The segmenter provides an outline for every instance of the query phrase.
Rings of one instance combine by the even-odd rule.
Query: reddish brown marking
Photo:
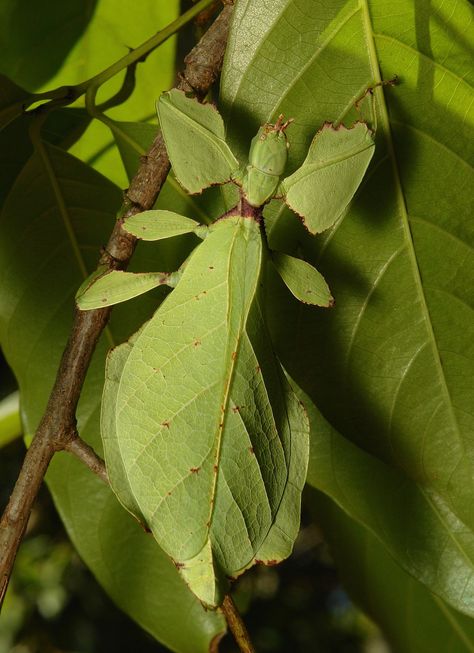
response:
[[[216,473],[217,475],[218,469],[218,465],[215,464],[213,467],[214,471],[214,473]]]
[[[171,495],[171,491],[168,491],[167,494],[167,496],[170,496]]]
[[[172,560],[175,566],[177,569],[181,569],[185,568],[185,564],[177,561]]]
[[[196,347],[200,345],[201,345],[201,341],[198,339],[197,339],[193,342],[193,346]]]
[[[262,564],[266,566],[274,566],[279,564],[279,561],[273,559],[271,560],[266,560],[268,561],[260,560],[255,560],[256,564]]]
[[[199,467],[192,467],[191,469],[190,467],[190,472],[194,474],[194,473],[198,473],[199,472],[201,468]]]
[[[253,446],[252,446],[248,448],[250,449],[249,450],[252,455],[255,455],[255,452]]]
[[[161,427],[162,426],[166,428],[169,429],[170,425],[170,422],[169,421],[165,421],[161,423]]]
[[[214,266],[209,266],[209,270],[213,270],[214,268]]]
[[[261,369],[259,365],[257,365],[256,370],[257,373],[260,373]]]
[[[233,352],[232,353],[232,360],[235,360],[237,356],[237,352],[235,351]]]
[[[232,408],[232,412],[235,413],[239,413],[240,411],[240,406],[235,406]]]

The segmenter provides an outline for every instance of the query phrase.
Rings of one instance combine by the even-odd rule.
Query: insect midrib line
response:
[[[50,183],[60,216],[68,239],[81,275],[84,280],[89,276],[83,258],[81,254],[79,245],[71,223],[69,212],[55,171],[48,152],[42,140],[39,137],[35,142],[35,147],[45,168],[46,175]],[[107,338],[111,346],[115,346],[115,342],[113,338],[109,327],[107,325],[104,330]],[[48,146],[53,148],[55,146]]]
[[[294,175],[298,176],[297,181],[300,181],[317,171],[323,170],[337,164],[342,163],[347,160],[348,156],[347,152],[342,155],[331,159],[319,162],[305,164],[308,168],[307,173],[300,173],[300,169],[295,171]],[[363,147],[349,153],[349,156],[355,157],[373,148],[374,144],[372,142]],[[293,176],[293,175],[282,181],[284,186],[286,181]]]
[[[237,360],[240,343],[240,336],[235,346],[236,358],[230,357],[231,364],[228,370],[228,377],[227,381],[223,386],[223,398],[221,404],[223,408],[219,413],[218,439],[215,457],[215,464],[217,469],[213,476],[210,497],[212,501],[209,516],[209,521],[208,534],[211,529],[212,520],[216,502],[217,484],[223,437],[226,419],[227,409],[230,397],[230,390],[232,383],[233,375]],[[229,322],[229,316],[232,299],[231,292],[230,275],[231,261],[238,231],[238,229],[234,228],[231,245],[227,262],[227,271],[228,301],[226,314],[227,322]],[[228,339],[226,349],[226,360],[228,360],[229,352],[234,347],[229,347],[230,342]],[[239,332],[240,334],[244,317],[241,315]]]
[[[375,92],[379,101],[382,128],[385,135],[388,153],[391,161],[397,199],[409,258],[420,301],[425,324],[432,347],[433,357],[437,370],[448,411],[457,436],[462,448],[465,449],[458,422],[454,412],[452,401],[442,365],[435,335],[421,280],[421,275],[416,257],[413,240],[409,224],[408,212],[403,191],[397,159],[389,121],[388,111],[382,86],[375,88]],[[383,81],[380,70],[368,4],[368,0],[360,0],[369,61],[376,82],[381,85]]]

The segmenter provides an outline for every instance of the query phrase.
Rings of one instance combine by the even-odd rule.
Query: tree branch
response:
[[[227,594],[224,599],[221,609],[225,617],[231,631],[240,649],[241,653],[256,653],[252,643],[248,632],[240,614],[230,594]]]
[[[66,449],[85,456],[85,448],[78,443],[75,413],[82,387],[95,346],[110,316],[110,307],[86,312],[75,310],[72,328],[45,412],[26,455],[18,478],[0,523],[0,607],[3,602],[17,551],[25,530],[31,509],[49,464],[55,452]],[[108,243],[98,263],[112,269],[125,269],[135,249],[136,239],[122,229],[124,217],[152,208],[168,173],[170,165],[162,137],[158,134],[142,162],[125,195],[124,203]],[[220,73],[232,10],[230,5],[224,8],[216,20],[185,60],[186,67],[180,78],[178,88],[194,92],[201,100]]]
[[[104,461],[95,453],[94,449],[90,446],[76,434],[76,436],[65,445],[64,449],[74,455],[105,483],[109,485],[109,480]]]

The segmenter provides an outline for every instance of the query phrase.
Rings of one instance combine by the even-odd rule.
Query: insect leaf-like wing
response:
[[[375,146],[371,132],[365,123],[360,122],[348,129],[342,125],[336,128],[327,122],[315,136],[310,146],[307,157],[301,167],[283,181],[280,187],[284,190],[286,203],[301,217],[308,230],[314,234],[329,228],[344,214],[360,184],[372,157]]]
[[[208,606],[218,606],[228,589],[228,577],[235,577],[257,562],[276,563],[289,555],[299,527],[300,497],[305,478],[308,456],[308,423],[304,410],[292,391],[271,346],[258,299],[263,258],[261,228],[252,218],[230,217],[212,224],[205,240],[192,252],[178,285],[135,339],[127,357],[123,356],[120,382],[114,381],[117,375],[108,370],[106,383],[107,411],[102,421],[102,428],[112,483],[124,504],[147,523],[161,547],[167,552],[194,593]]]
[[[201,104],[197,100],[188,98],[183,92],[174,89],[162,94],[157,104],[159,120],[169,157],[176,177],[183,187],[191,193],[200,193],[203,189],[215,184],[221,184],[229,181],[233,172],[238,168],[238,162],[225,141],[225,130],[222,118],[212,104]]]

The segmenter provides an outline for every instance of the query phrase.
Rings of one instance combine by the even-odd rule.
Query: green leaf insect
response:
[[[174,89],[160,96],[157,107],[161,128],[176,178],[189,193],[197,193],[212,185],[232,181],[238,184],[247,203],[254,207],[260,207],[274,197],[281,197],[302,219],[307,229],[314,234],[330,228],[344,215],[363,178],[374,152],[375,145],[371,129],[363,122],[357,122],[350,128],[327,123],[316,133],[304,162],[292,175],[282,179],[286,165],[289,146],[286,131],[292,121],[279,116],[275,124],[267,123],[261,127],[251,143],[248,162],[240,164],[225,141],[225,128],[221,117],[211,104],[201,104],[187,97],[183,92]]]
[[[214,184],[238,180],[242,192],[238,205],[207,227],[168,211],[148,211],[124,220],[124,229],[144,240],[158,240],[192,232],[202,239],[176,273],[97,272],[78,290],[77,303],[84,310],[115,304],[164,283],[174,287],[148,322],[129,341],[113,349],[108,356],[102,405],[101,428],[106,464],[112,488],[123,506],[148,528],[198,598],[212,609],[221,604],[230,582],[256,563],[275,564],[290,555],[299,527],[300,504],[309,456],[309,428],[306,413],[293,391],[272,346],[264,312],[267,270],[273,265],[293,295],[307,304],[330,307],[334,302],[323,276],[307,262],[268,249],[264,227],[263,206],[283,186],[296,211],[304,210],[307,227],[326,228],[342,215],[370,159],[369,129],[361,124],[350,130],[324,128],[315,138],[302,168],[282,181],[288,150],[286,131],[290,121],[264,125],[252,142],[249,161],[241,167],[226,143],[223,121],[213,106],[200,104],[175,90],[164,94],[157,105],[161,126],[175,176],[192,193]],[[324,198],[328,214],[308,205],[306,194]],[[351,189],[339,192],[334,179],[351,179]],[[335,138],[332,153],[327,138]]]

